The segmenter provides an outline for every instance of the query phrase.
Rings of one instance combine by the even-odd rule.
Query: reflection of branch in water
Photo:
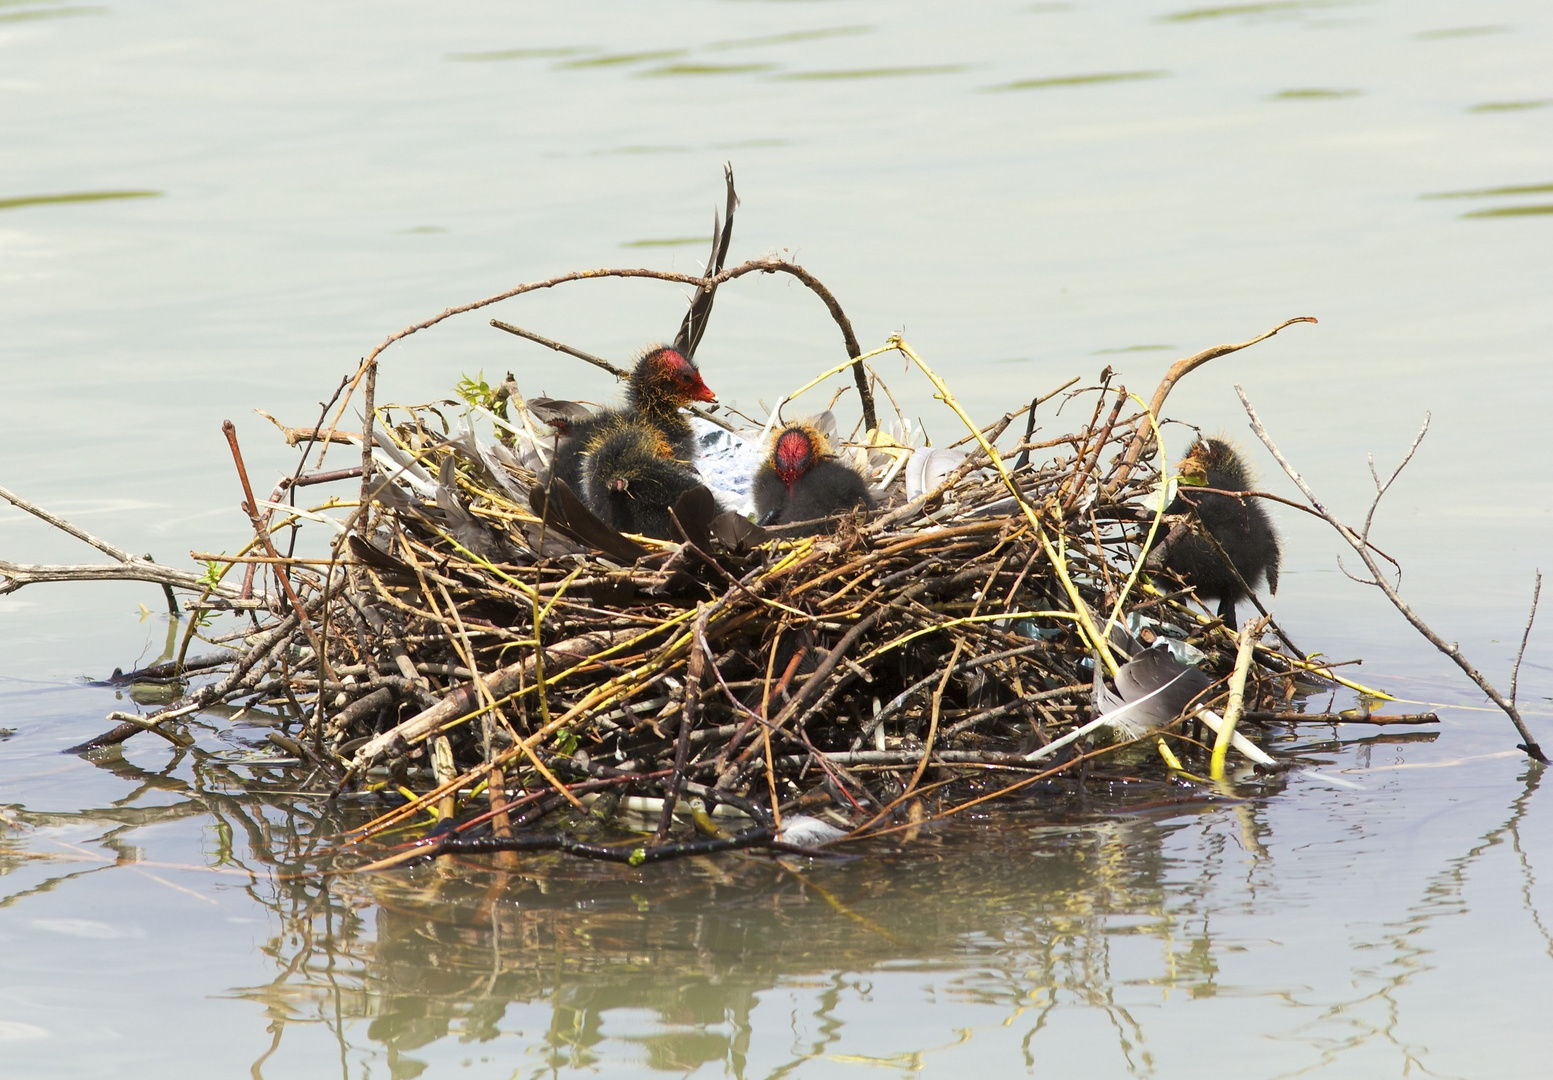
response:
[[[1524,786],[1523,792],[1512,804],[1514,811],[1506,826],[1512,840],[1512,848],[1516,853],[1522,876],[1522,890],[1523,904],[1545,945],[1545,952],[1553,960],[1553,937],[1544,924],[1536,907],[1533,892],[1535,877],[1530,861],[1530,857],[1522,842],[1520,831],[1520,823],[1531,795],[1539,785],[1543,769],[1534,764],[1528,764],[1522,778]]]
[[[1408,1044],[1396,1033],[1401,1021],[1397,992],[1436,966],[1423,960],[1435,950],[1421,942],[1423,934],[1434,926],[1438,916],[1464,915],[1469,911],[1462,894],[1471,868],[1508,836],[1513,850],[1519,854],[1525,882],[1523,895],[1527,912],[1553,954],[1553,947],[1530,892],[1534,880],[1520,845],[1520,826],[1545,767],[1529,761],[1521,778],[1523,789],[1510,803],[1510,816],[1500,825],[1483,835],[1464,853],[1451,859],[1425,881],[1421,896],[1402,921],[1383,924],[1384,935],[1373,943],[1355,943],[1350,950],[1366,958],[1386,950],[1391,958],[1382,963],[1354,967],[1354,984],[1381,979],[1378,988],[1347,1001],[1324,1005],[1299,1000],[1292,992],[1281,996],[1293,1007],[1318,1010],[1318,1018],[1307,1027],[1341,1020],[1353,1033],[1342,1040],[1312,1040],[1320,1049],[1318,1063],[1279,1074],[1277,1078],[1316,1073],[1338,1061],[1346,1053],[1356,1050],[1379,1038],[1394,1046],[1402,1058],[1401,1073],[1432,1073],[1421,1060],[1425,1048]],[[1356,1015],[1362,1006],[1377,1002],[1383,1005],[1383,1019],[1372,1023]]]

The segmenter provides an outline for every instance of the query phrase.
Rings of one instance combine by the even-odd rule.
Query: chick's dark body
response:
[[[1200,492],[1187,487],[1167,508],[1167,513],[1182,514],[1194,509],[1199,523],[1229,558],[1231,569],[1214,545],[1196,531],[1175,531],[1150,554],[1148,565],[1172,570],[1204,597],[1219,599],[1218,614],[1232,630],[1238,626],[1234,606],[1249,595],[1244,585],[1254,586],[1259,579],[1265,579],[1269,591],[1276,592],[1281,564],[1281,546],[1269,514],[1259,499]],[[1216,438],[1195,443],[1188,456],[1201,464],[1206,487],[1223,491],[1249,491],[1253,487],[1251,470],[1228,442]]]
[[[617,530],[664,539],[671,538],[670,509],[681,495],[700,484],[699,476],[683,462],[663,455],[667,447],[658,430],[628,418],[598,428],[589,447],[579,455],[582,498],[599,518]]]

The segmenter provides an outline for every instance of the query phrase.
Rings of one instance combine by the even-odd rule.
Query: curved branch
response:
[[[1213,346],[1189,357],[1179,360],[1172,365],[1156,389],[1148,407],[1149,413],[1157,423],[1165,401],[1174,385],[1192,371],[1215,358],[1247,348],[1275,335],[1283,329],[1295,323],[1318,323],[1315,317],[1294,317],[1251,339],[1240,343]],[[1125,455],[1122,467],[1106,490],[1107,496],[1112,495],[1122,487],[1150,440],[1151,428],[1148,416],[1141,418],[1135,428],[1135,434]]]
[[[327,442],[343,416],[351,393],[375,366],[377,358],[394,343],[454,316],[477,310],[527,293],[551,288],[565,283],[602,278],[643,278],[711,288],[754,272],[787,273],[797,278],[824,303],[841,331],[849,357],[855,360],[863,354],[850,321],[833,294],[815,277],[797,264],[775,257],[752,259],[710,277],[641,268],[605,268],[572,272],[536,282],[525,283],[485,298],[448,308],[436,315],[396,331],[381,342],[363,359],[351,379],[349,389],[323,439]],[[862,402],[865,424],[871,430],[877,427],[876,411],[863,363],[854,364],[854,375]]]

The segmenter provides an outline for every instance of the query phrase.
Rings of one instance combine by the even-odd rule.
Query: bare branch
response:
[[[534,332],[500,320],[492,319],[489,324],[496,328],[582,360],[608,372],[618,379],[623,380],[629,377],[630,372],[606,360]]]
[[[1383,484],[1380,480],[1374,462],[1373,455],[1368,455],[1369,467],[1377,489],[1377,493],[1366,516],[1361,536],[1367,543],[1373,519],[1382,498],[1411,461],[1425,436],[1429,427],[1431,417],[1427,412],[1421,428],[1411,445],[1392,474]],[[1401,567],[1397,564],[1398,579],[1397,583],[1400,587]]]
[[[1456,644],[1446,642],[1421,619],[1385,579],[1370,553],[1363,536],[1342,522],[1322,504],[1304,479],[1275,445],[1241,386],[1234,387],[1250,419],[1253,430],[1285,472],[1328,523],[1354,549],[1374,578],[1373,583],[1413,627],[1441,652],[1453,661],[1509,718],[1524,741],[1519,747],[1538,762],[1547,763],[1547,758],[1525,725],[1513,701],[1505,699],[1499,692],[1463,655]],[[1423,435],[1422,430],[1403,461],[1404,466],[1411,457]]]
[[[1542,581],[1541,569],[1537,569],[1531,607],[1527,622],[1513,668],[1510,686],[1510,700],[1513,705],[1517,701],[1518,678],[1525,650],[1537,611]]]
[[[4,498],[20,509],[75,537],[105,553],[122,563],[135,562],[135,557],[118,547],[93,535],[27,500],[3,487],[0,487],[0,497]]]

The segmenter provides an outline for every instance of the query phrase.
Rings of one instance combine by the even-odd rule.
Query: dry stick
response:
[[[1540,568],[1536,572],[1533,597],[1527,623],[1523,632],[1523,636],[1512,671],[1510,687],[1510,700],[1513,705],[1517,700],[1518,678],[1524,653],[1536,614],[1540,595],[1542,580]]]
[[[1167,396],[1176,382],[1201,365],[1221,356],[1241,350],[1265,340],[1294,323],[1317,323],[1315,317],[1294,317],[1256,337],[1237,344],[1214,346],[1176,362],[1169,369],[1157,388],[1149,405],[1148,412],[1157,421]],[[1147,417],[1143,417],[1135,427],[1135,434],[1124,457],[1122,469],[1106,490],[1107,497],[1113,496],[1124,484],[1152,437],[1152,431]]]
[[[30,584],[76,581],[139,581],[159,585],[165,588],[186,588],[193,592],[203,591],[204,584],[200,575],[132,557],[128,562],[119,565],[97,564],[71,564],[49,565],[12,563],[0,559],[0,595],[8,594]],[[240,606],[247,602],[256,607],[270,607],[273,603],[272,597],[246,602],[237,598],[237,589],[224,587],[217,592],[222,598]]]
[[[197,591],[204,588],[201,575],[156,564],[149,559],[135,556],[34,504],[4,487],[0,487],[0,495],[15,506],[116,559],[120,566],[84,565],[44,565],[22,564],[0,561],[0,576],[6,579],[0,585],[0,596],[32,583],[86,580],[137,580],[160,585],[168,595],[170,607],[176,612],[171,592],[172,587],[182,587]],[[228,599],[238,599],[238,590],[226,587],[214,591]]]
[[[700,707],[700,691],[703,678],[705,655],[704,647],[707,615],[704,605],[698,605],[698,613],[688,664],[672,776],[664,800],[663,809],[653,841],[654,847],[666,841],[683,782],[692,731],[699,717]]]
[[[497,319],[490,319],[490,326],[574,357],[608,372],[616,378],[622,380],[629,378],[631,372],[614,364],[609,361],[528,330]]]
[[[359,433],[343,432],[333,429],[324,429],[319,427],[303,428],[290,427],[281,423],[276,417],[262,409],[254,409],[255,413],[268,420],[280,430],[288,445],[293,447],[303,442],[311,443],[325,441],[346,444],[353,442],[360,437]]]
[[[187,734],[174,730],[162,730],[158,725],[160,721],[153,717],[146,717],[122,711],[114,711],[107,714],[106,719],[119,721],[125,725],[131,725],[150,732],[161,737],[180,749],[186,749],[195,744],[195,739]]]
[[[257,506],[237,441],[235,425],[229,420],[223,422],[222,429],[232,453],[245,495],[244,510],[269,555],[278,559],[278,554],[258,514]],[[293,611],[301,621],[301,625],[315,651],[320,667],[320,682],[333,677],[322,642],[306,617],[301,603],[291,585],[289,578],[277,569],[274,575],[290,602]],[[322,708],[322,693],[319,698],[320,713]]]
[[[1378,588],[1410,624],[1435,647],[1454,662],[1509,718],[1524,742],[1517,746],[1537,761],[1546,764],[1548,759],[1525,725],[1514,703],[1505,699],[1493,685],[1467,660],[1455,644],[1444,641],[1410,607],[1386,578],[1369,551],[1366,536],[1345,525],[1320,501],[1304,479],[1287,460],[1272,440],[1242,388],[1237,384],[1235,389],[1249,417],[1254,432],[1310,503],[1349,546],[1353,548],[1372,576],[1368,580],[1354,579]],[[1423,427],[1390,479],[1384,484],[1378,484],[1379,490],[1366,518],[1367,523],[1373,519],[1376,504],[1413,456],[1428,427],[1427,417]]]
[[[1310,723],[1382,726],[1394,725],[1415,726],[1439,723],[1439,716],[1435,713],[1401,714],[1374,714],[1352,715],[1340,712],[1304,713],[1289,711],[1246,711],[1241,714],[1241,719],[1249,721],[1275,723]]]

